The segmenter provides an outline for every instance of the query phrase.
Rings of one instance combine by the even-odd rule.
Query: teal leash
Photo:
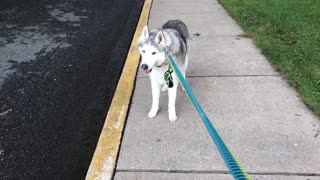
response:
[[[203,110],[194,95],[187,82],[178,68],[173,59],[171,55],[167,52],[167,59],[171,68],[172,68],[178,78],[180,83],[198,112],[210,135],[217,147],[221,155],[235,180],[249,180],[250,178],[248,174],[247,174],[233,155],[226,145],[221,137],[216,130]],[[168,72],[171,69],[169,68]]]

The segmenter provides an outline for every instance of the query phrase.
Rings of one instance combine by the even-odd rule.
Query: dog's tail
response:
[[[162,29],[174,29],[179,32],[184,41],[186,42],[189,38],[190,37],[187,26],[180,20],[170,20],[166,22],[162,27]]]

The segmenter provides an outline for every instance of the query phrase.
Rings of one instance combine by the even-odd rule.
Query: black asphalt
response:
[[[1,0],[0,5],[0,37],[5,40],[0,44],[0,48],[6,48],[17,39],[19,32],[28,30],[28,34],[36,29],[29,42],[22,42],[33,47],[37,41],[44,44],[48,41],[55,42],[55,46],[46,45],[39,52],[35,53],[36,57],[29,61],[7,60],[12,64],[10,73],[0,88],[0,113],[10,109],[12,112],[2,114],[0,118],[0,179],[84,179],[87,170],[94,151],[110,103],[130,45],[144,0],[44,0]],[[38,40],[46,37],[54,37],[47,40]],[[33,36],[39,39],[31,42]],[[73,12],[75,16],[67,12]]]

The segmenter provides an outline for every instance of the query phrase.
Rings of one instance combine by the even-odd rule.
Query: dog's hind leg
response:
[[[186,79],[186,72],[188,65],[189,62],[188,55],[186,55],[185,60],[183,67],[182,73],[185,79]]]
[[[186,55],[184,64],[183,65],[181,72],[185,80],[186,80],[186,72],[188,65],[188,56]],[[182,86],[182,89],[185,93],[185,90]]]
[[[173,83],[174,83],[173,87],[168,89],[168,99],[169,97],[168,107],[169,119],[172,123],[173,122],[177,120],[176,110],[175,107],[177,91],[178,83],[179,83],[176,76],[174,74],[173,77]]]
[[[151,109],[148,114],[148,117],[151,118],[155,117],[157,115],[159,104],[160,93],[160,89],[161,87],[159,83],[151,79],[152,95],[152,105]]]

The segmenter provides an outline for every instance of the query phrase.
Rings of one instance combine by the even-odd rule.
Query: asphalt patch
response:
[[[84,179],[93,154],[128,51],[143,4],[143,0],[132,1],[122,0],[59,1],[51,0],[43,1],[8,0],[0,2],[0,39],[0,49],[12,47],[14,53],[10,53],[6,50],[7,55],[2,57],[1,64],[4,68],[3,78],[0,89],[0,113],[5,112],[0,118],[0,177],[6,179]]]

